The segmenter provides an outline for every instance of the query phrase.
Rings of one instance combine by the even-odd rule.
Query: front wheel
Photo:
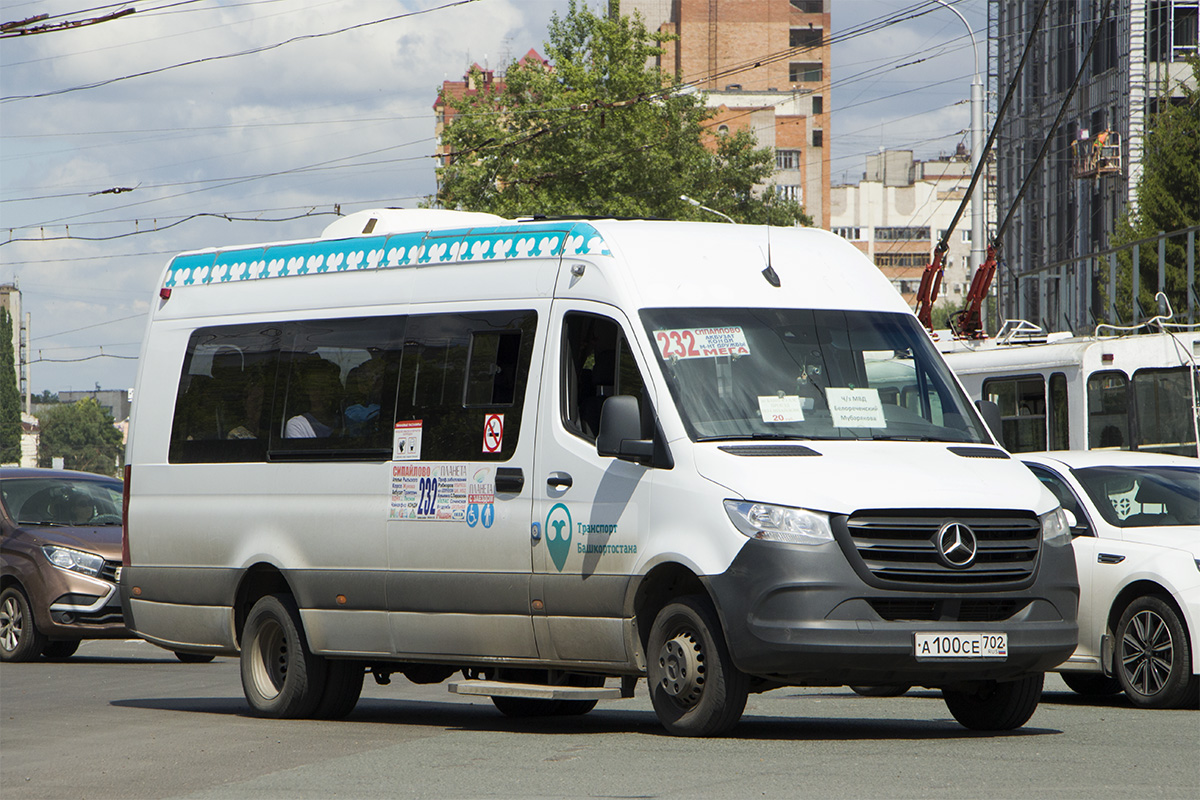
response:
[[[14,586],[0,592],[0,661],[27,662],[37,659],[46,645],[46,637],[37,629],[29,602],[23,592]]]
[[[1115,671],[1122,689],[1133,704],[1145,708],[1162,708],[1197,707],[1198,681],[1192,675],[1192,664],[1187,633],[1174,609],[1158,597],[1144,596],[1133,601],[1122,614],[1116,630],[1117,647]]]
[[[264,595],[252,608],[245,622],[240,666],[244,694],[255,713],[261,716],[277,718],[303,718],[312,715],[325,691],[327,665],[324,659],[310,653],[303,631],[298,609],[290,595]]]
[[[735,725],[743,713],[749,690],[749,677],[736,668],[728,651],[716,613],[707,599],[697,596],[687,596],[665,606],[657,615],[649,633],[647,677],[653,706],[660,721],[670,734],[692,736],[711,736],[726,732]]]
[[[214,660],[214,655],[201,653],[193,653],[181,651],[175,651],[174,653],[177,659],[182,663],[195,664],[208,663]]]
[[[972,690],[964,691],[943,689],[943,698],[952,715],[963,726],[973,730],[994,731],[1011,730],[1021,727],[1031,718],[1039,703],[1044,681],[1044,673],[1034,673],[1011,682],[982,681]]]

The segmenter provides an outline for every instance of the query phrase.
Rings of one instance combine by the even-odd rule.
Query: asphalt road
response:
[[[1026,728],[1003,736],[974,734],[954,723],[937,693],[917,689],[900,698],[863,698],[845,689],[782,689],[751,697],[746,714],[730,737],[712,740],[680,739],[662,733],[641,682],[636,698],[602,704],[587,716],[554,721],[513,720],[500,715],[487,700],[449,695],[444,685],[416,686],[397,675],[389,687],[369,680],[359,705],[347,720],[336,722],[262,720],[250,716],[241,692],[237,661],[228,658],[201,665],[180,663],[170,654],[142,642],[86,642],[67,663],[0,664],[0,794],[6,800],[37,798],[791,798],[1120,798],[1200,798],[1200,711],[1141,711],[1119,698],[1089,701],[1070,693],[1056,676],[1049,676],[1043,702]]]

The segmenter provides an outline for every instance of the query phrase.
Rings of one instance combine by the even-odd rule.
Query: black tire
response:
[[[744,710],[749,688],[749,677],[736,668],[728,651],[716,613],[707,599],[699,596],[685,596],[665,606],[657,615],[649,633],[647,654],[648,664],[647,675],[652,704],[660,721],[670,734],[690,736],[712,736],[726,732],[736,724]]]
[[[1147,595],[1136,599],[1123,612],[1117,627],[1114,671],[1123,691],[1133,704],[1145,708],[1197,708],[1200,683],[1192,675],[1192,659],[1187,632],[1174,608],[1159,598]]]
[[[865,686],[851,685],[849,688],[855,693],[861,696],[870,697],[896,697],[904,694],[912,687],[909,685],[887,685]]]
[[[1121,683],[1115,678],[1095,673],[1071,672],[1060,672],[1060,677],[1072,691],[1082,696],[1099,697],[1115,695],[1122,691]]]
[[[506,716],[517,718],[525,718],[559,716],[561,706],[564,701],[547,699],[504,696],[492,696],[492,701],[496,708]]]
[[[179,651],[175,651],[174,654],[179,661],[183,663],[192,664],[208,663],[214,660],[215,656],[211,654],[195,653]]]
[[[344,718],[352,712],[360,697],[366,670],[365,665],[359,662],[334,660],[327,662],[327,672],[324,689],[321,699],[313,713],[313,718],[331,720]]]
[[[71,657],[77,651],[81,644],[80,640],[59,640],[57,641],[49,641],[44,644],[42,650],[43,657],[52,660],[64,660]]]
[[[40,656],[46,644],[46,638],[37,628],[29,602],[22,591],[14,586],[0,591],[0,661],[26,662],[35,660]]]
[[[1031,718],[1039,703],[1044,681],[1044,673],[1034,673],[1010,682],[984,681],[973,691],[943,690],[943,698],[952,715],[963,726],[973,730],[992,731],[1012,730],[1021,727]]]
[[[326,660],[309,652],[298,610],[291,595],[266,595],[256,602],[247,617],[243,632],[241,658],[241,676],[245,696],[254,712],[260,716],[284,719],[304,718],[312,715],[324,693],[327,667]]]

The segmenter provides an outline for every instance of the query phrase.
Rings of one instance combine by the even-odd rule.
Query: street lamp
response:
[[[719,216],[731,223],[737,224],[732,218],[721,212],[703,205],[698,201],[686,195],[680,195],[680,199],[694,206]]]
[[[962,14],[945,0],[934,0],[957,15],[966,27],[970,36],[974,54],[975,68],[970,97],[971,113],[971,157],[972,175],[976,171],[983,156],[984,140],[984,90],[980,74],[978,49],[974,33],[970,25]],[[971,197],[972,214],[970,259],[969,264],[972,277],[977,271],[984,260],[985,247],[985,206],[983,181],[978,181]],[[981,319],[986,319],[986,301],[981,312]]]

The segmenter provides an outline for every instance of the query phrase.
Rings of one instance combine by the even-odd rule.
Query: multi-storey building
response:
[[[801,202],[817,226],[827,227],[830,216],[830,166],[825,139],[829,128],[830,98],[830,0],[619,0],[620,14],[640,14],[648,29],[673,34],[678,38],[665,44],[666,51],[660,59],[660,68],[705,92],[710,106],[718,111],[710,124],[716,131],[751,128],[761,145],[776,151],[776,171],[772,179],[782,193]]]
[[[1190,72],[1184,58],[1197,54],[1200,41],[1200,3],[1195,0],[1112,0],[1105,18],[1100,19],[1105,0],[1059,0],[1048,5],[1010,107],[1001,122],[996,148],[998,216],[1002,218],[1013,208],[1013,217],[1001,243],[1005,268],[998,273],[1002,315],[1084,327],[1103,315],[1100,292],[1108,273],[1091,275],[1092,265],[1073,259],[1107,249],[1119,218],[1136,209],[1136,187],[1142,171],[1147,124]],[[993,98],[1007,93],[1034,24],[1039,4],[1025,0],[989,0],[989,76]],[[1055,127],[1057,114],[1082,65],[1081,80],[1062,123]],[[1044,141],[1051,142],[1047,156],[1035,172],[1032,168]],[[1017,196],[1030,173],[1029,186],[1018,204]],[[1090,57],[1084,58],[1095,34],[1099,37]]]
[[[917,162],[910,150],[885,151],[867,157],[866,171],[858,184],[831,187],[830,229],[852,242],[877,265],[909,303],[914,303],[924,269],[931,262],[934,248],[946,232],[969,187],[972,171],[969,154],[961,144],[955,156]],[[956,228],[950,234],[939,301],[962,307],[970,285],[969,256],[971,248],[969,202]],[[986,169],[983,177],[986,196],[989,177]]]

